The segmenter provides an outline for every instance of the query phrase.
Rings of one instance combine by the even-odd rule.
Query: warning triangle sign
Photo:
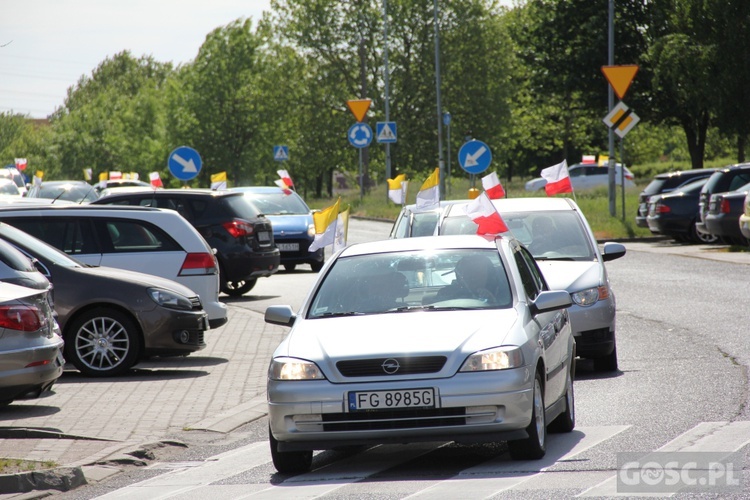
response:
[[[378,142],[383,142],[392,141],[396,140],[396,136],[390,126],[389,123],[385,123],[382,128],[377,138]]]
[[[371,103],[371,99],[361,99],[357,100],[348,100],[347,105],[354,116],[358,122],[362,122],[366,114],[370,107]]]
[[[637,65],[621,65],[617,66],[603,66],[601,69],[619,99],[623,99],[633,79],[639,68]]]
[[[287,160],[288,158],[285,148],[281,147],[279,147],[276,152],[274,159],[277,160]]]

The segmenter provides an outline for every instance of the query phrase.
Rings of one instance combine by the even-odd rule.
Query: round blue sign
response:
[[[350,127],[347,136],[350,144],[357,148],[362,148],[366,147],[371,143],[373,135],[371,127],[365,123],[356,123]]]
[[[478,174],[483,172],[488,169],[492,158],[492,154],[487,144],[477,140],[470,140],[461,147],[458,154],[458,160],[461,167],[467,172],[471,174]]]
[[[170,153],[168,160],[168,167],[171,173],[178,179],[184,181],[191,180],[197,176],[201,169],[202,165],[202,161],[200,156],[197,151],[192,148],[185,146],[180,146]]]

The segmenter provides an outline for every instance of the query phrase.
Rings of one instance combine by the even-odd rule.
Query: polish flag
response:
[[[27,167],[27,159],[25,158],[15,158],[15,162],[16,168],[20,171],[24,171]]]
[[[288,188],[292,188],[295,186],[294,185],[290,176],[287,170],[278,170],[277,172],[281,179]]]
[[[561,161],[563,162],[541,170],[541,177],[547,180],[545,187],[546,194],[549,196],[562,193],[572,193],[573,191],[568,172],[566,160]]]
[[[508,228],[497,210],[491,201],[486,192],[483,192],[466,206],[466,213],[478,226],[477,235],[493,234],[497,234],[508,231]]]
[[[505,192],[495,171],[482,178],[482,184],[485,191],[490,199],[499,199],[505,197]]]
[[[156,188],[160,188],[164,186],[163,185],[159,172],[154,171],[156,172],[151,172],[149,175],[150,182],[152,186]]]

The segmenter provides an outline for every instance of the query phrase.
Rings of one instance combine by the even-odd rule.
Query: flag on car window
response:
[[[349,206],[347,209],[338,214],[335,231],[335,236],[333,244],[333,252],[335,252],[346,247],[347,243],[349,213]]]
[[[316,233],[314,239],[309,248],[310,252],[334,243],[339,210],[340,206],[340,197],[335,204],[320,211],[313,213],[313,219]]]
[[[226,172],[222,172],[211,175],[211,190],[223,190],[227,189],[227,179]]]
[[[484,190],[487,194],[490,199],[499,199],[505,197],[505,192],[500,182],[496,172],[493,172],[482,178],[482,183]]]
[[[109,174],[109,180],[120,180],[123,178],[122,173],[123,172],[117,171],[110,171]]]
[[[83,171],[84,179],[87,181],[91,181],[93,177],[93,172],[92,168],[84,168]]]
[[[39,170],[35,173],[35,174],[32,181],[34,186],[35,185],[40,185],[42,184],[43,176],[43,171]]]
[[[25,158],[15,158],[15,162],[16,168],[20,171],[24,171],[27,167],[27,159]]]
[[[284,183],[284,187],[291,188],[295,187],[294,186],[292,179],[287,170],[278,170],[277,172],[280,177],[282,182]]]
[[[467,214],[478,226],[477,235],[493,234],[497,234],[508,231],[506,224],[485,191],[476,198],[467,204],[466,209]]]
[[[433,172],[422,185],[416,197],[416,210],[430,210],[438,207],[440,202],[439,183],[439,168],[436,168]]]
[[[152,186],[156,188],[160,188],[164,186],[163,185],[159,172],[154,171],[156,172],[151,172],[149,175],[150,182]]]
[[[408,188],[408,183],[405,174],[401,174],[392,179],[387,179],[388,185],[388,196],[390,200],[397,204],[403,205],[406,200],[406,196]]]
[[[547,180],[545,187],[545,191],[548,196],[563,193],[572,193],[573,191],[568,172],[566,159],[560,163],[544,169],[541,172],[541,177]]]

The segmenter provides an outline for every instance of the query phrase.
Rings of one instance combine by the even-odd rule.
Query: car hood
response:
[[[565,290],[571,293],[602,285],[606,281],[605,268],[598,262],[543,261],[538,261],[539,266],[551,290]]]
[[[288,215],[266,215],[273,225],[274,233],[285,232],[301,232],[306,233],[308,229],[309,225],[313,223],[312,215],[308,214],[292,214]]]
[[[124,281],[142,286],[162,288],[176,292],[188,297],[197,296],[196,292],[181,284],[172,280],[149,274],[103,266],[97,266],[93,267],[84,267],[80,268],[81,272],[93,276],[109,280],[114,279]]]
[[[316,361],[331,379],[338,372],[332,368],[339,360],[403,356],[406,352],[411,356],[445,355],[448,359],[446,366],[447,372],[455,373],[469,354],[488,348],[509,344],[518,345],[519,339],[508,333],[517,330],[518,315],[515,309],[493,310],[403,312],[335,318],[326,318],[298,321],[291,335],[274,355],[279,356],[290,356]]]

